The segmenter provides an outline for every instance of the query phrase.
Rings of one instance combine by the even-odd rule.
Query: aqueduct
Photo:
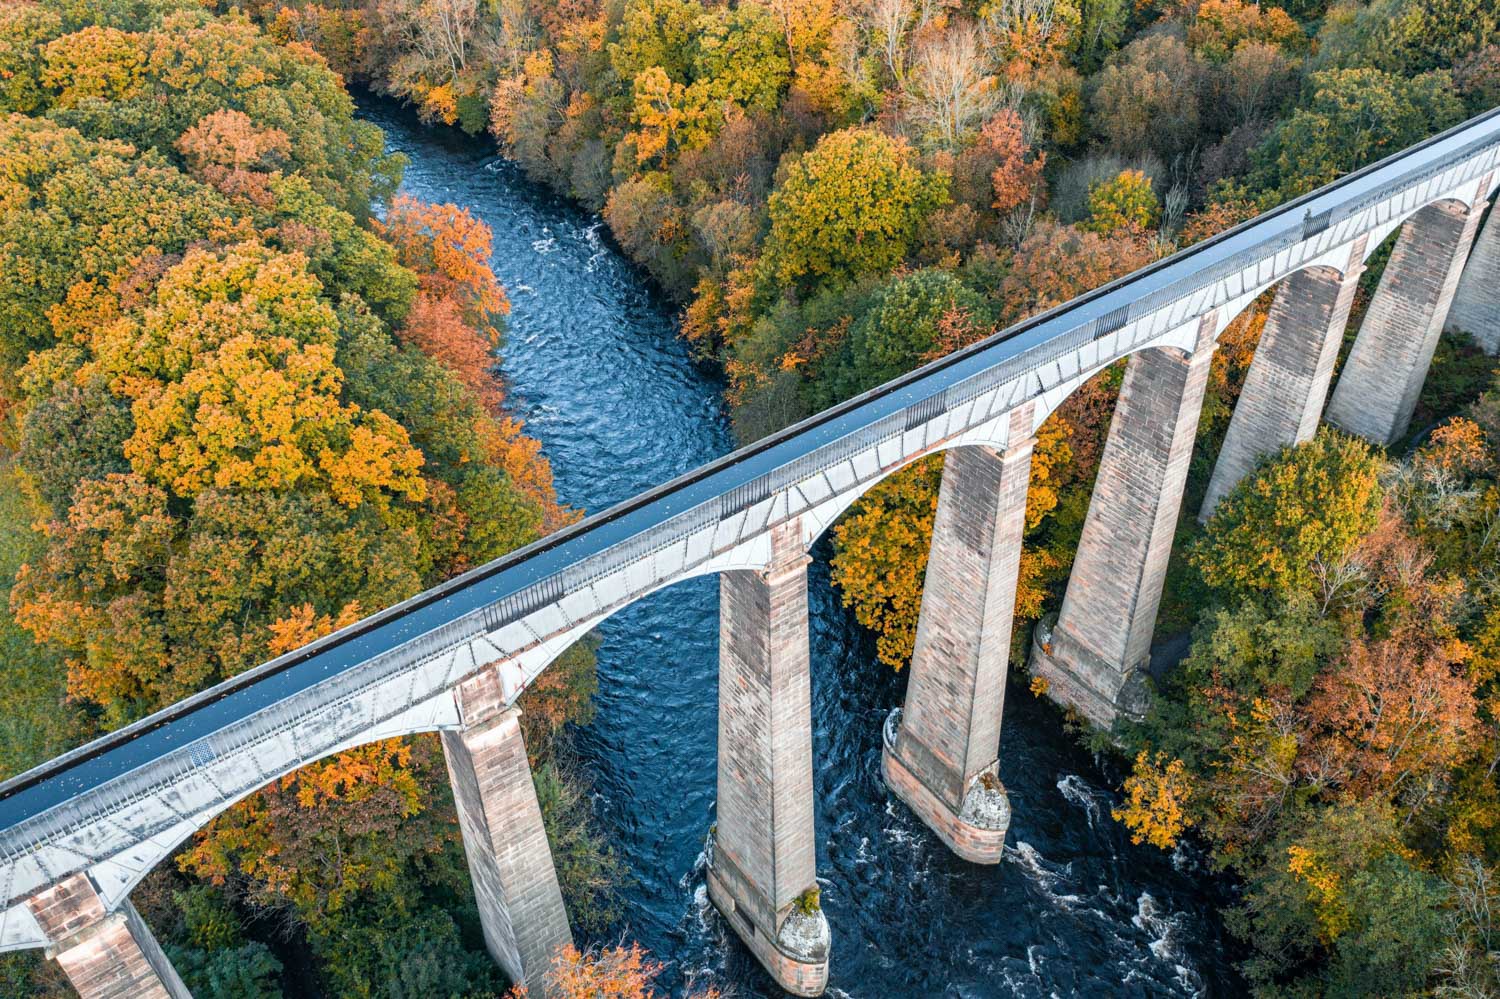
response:
[[[1275,286],[1275,300],[1222,449],[1202,516],[1266,453],[1309,437],[1324,414],[1331,423],[1385,445],[1404,436],[1439,335],[1450,321],[1500,352],[1500,221],[1478,226],[1500,178],[1499,109],[498,560],[0,784],[0,951],[45,946],[86,999],[189,995],[127,896],[148,870],[232,803],[309,762],[377,738],[440,731],[488,947],[512,977],[540,993],[548,954],[571,937],[517,722],[516,698],[554,658],[614,611],[688,576],[720,575],[721,603],[717,818],[710,841],[709,894],[730,925],[788,991],[816,996],[827,981],[830,932],[821,913],[797,902],[815,883],[806,550],[840,513],[887,474],[924,455],[948,450],[906,703],[885,723],[883,769],[889,786],[962,858],[998,862],[1010,811],[997,771],[1004,687],[1033,437],[1042,420],[1092,374],[1129,357],[1071,579],[1056,624],[1038,632],[1032,662],[1056,698],[1102,726],[1136,710],[1211,358],[1222,330],[1258,296]],[[1400,235],[1330,400],[1331,377],[1363,261],[1399,227]]]

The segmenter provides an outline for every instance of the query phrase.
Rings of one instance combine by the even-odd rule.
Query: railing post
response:
[[[519,725],[520,710],[505,707],[497,673],[489,668],[454,690],[464,727],[459,731],[442,731],[441,737],[487,949],[515,984],[524,984],[533,997],[547,996],[546,977],[555,951],[573,942]]]
[[[1278,287],[1209,484],[1198,518],[1206,523],[1221,499],[1255,468],[1262,456],[1312,438],[1320,421],[1333,370],[1363,266],[1366,238],[1360,235],[1351,245],[1342,272],[1324,266],[1300,270],[1285,278]]]
[[[819,996],[827,985],[830,934],[816,896],[806,556],[798,520],[772,528],[770,567],[764,571],[731,570],[721,575],[717,822],[710,836],[707,884],[711,901],[783,989],[800,996]]]
[[[1477,204],[1447,201],[1425,207],[1404,224],[1329,403],[1326,419],[1336,426],[1380,446],[1393,444],[1406,434],[1482,213],[1487,180],[1481,182]]]
[[[984,447],[957,447],[946,453],[905,707],[885,725],[882,770],[887,784],[958,856],[975,863],[999,863],[1011,814],[1008,799],[998,776],[998,752],[1033,444],[1034,403],[1026,403],[1010,414],[1009,437],[1003,454]]]
[[[1150,348],[1133,355],[1129,360],[1063,604],[1054,627],[1038,626],[1033,639],[1032,672],[1048,681],[1049,695],[1100,726],[1110,727],[1118,714],[1137,715],[1145,709],[1144,675],[1214,347],[1217,321],[1212,312],[1200,318],[1195,348],[1189,355],[1172,348]]]
[[[191,995],[145,923],[127,898],[116,913],[106,913],[104,902],[87,874],[75,874],[29,900],[27,905],[53,944],[47,954],[57,961],[82,999],[191,999]]]

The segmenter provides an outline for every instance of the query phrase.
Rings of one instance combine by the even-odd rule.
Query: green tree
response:
[[[1462,59],[1500,42],[1500,16],[1493,5],[1480,0],[1374,0],[1368,4],[1342,3],[1331,10],[1319,34],[1317,62],[1320,68],[1374,68],[1404,79],[1436,69],[1451,69]]]
[[[212,950],[168,948],[168,954],[173,966],[197,999],[279,999],[284,995],[281,980],[282,965],[262,942],[252,941],[235,946]]]
[[[457,924],[446,912],[431,908],[415,916],[383,915],[367,906],[338,919],[336,925],[313,943],[326,960],[325,975],[335,995],[366,999],[482,999],[498,995],[504,978],[486,952],[466,949]]]
[[[1372,68],[1321,71],[1308,77],[1309,98],[1275,128],[1265,142],[1255,150],[1252,182],[1278,201],[1293,198],[1458,123],[1465,113],[1448,70],[1437,70],[1407,80]]]
[[[766,240],[762,263],[767,281],[809,290],[821,284],[836,285],[866,274],[886,272],[907,255],[927,214],[948,200],[945,175],[924,175],[915,162],[915,155],[906,143],[870,129],[852,128],[824,135],[813,149],[791,164],[781,185],[770,195],[768,206],[771,228]]]
[[[949,271],[926,269],[896,277],[876,290],[843,342],[838,360],[820,386],[830,402],[857,394],[916,368],[937,346],[944,320],[966,322],[982,330],[988,329],[988,310],[983,300]]]
[[[1189,557],[1207,584],[1228,599],[1285,600],[1297,594],[1314,595],[1324,580],[1351,556],[1357,543],[1375,528],[1383,497],[1378,479],[1381,466],[1380,457],[1365,443],[1326,428],[1307,443],[1285,449],[1239,483],[1220,503]]]
[[[1245,967],[1252,982],[1266,989],[1293,987],[1328,996],[1404,995],[1419,991],[1427,979],[1443,936],[1446,894],[1440,881],[1412,865],[1399,839],[1390,807],[1381,801],[1332,806],[1300,817],[1267,851],[1264,862],[1248,880],[1245,903],[1230,922],[1256,949]],[[1299,964],[1318,957],[1310,973],[1294,974]]]

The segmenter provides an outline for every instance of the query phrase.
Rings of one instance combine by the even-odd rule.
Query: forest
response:
[[[724,370],[736,434],[748,442],[1248,218],[1500,103],[1500,12],[1487,0],[1292,0],[1284,7],[1229,0],[294,0],[212,8],[188,0],[6,1],[0,54],[0,382],[7,617],[0,774],[32,764],[567,523],[545,464],[488,369],[503,340],[506,297],[487,267],[489,233],[461,208],[394,197],[401,166],[354,116],[346,81],[408,100],[434,126],[488,134],[533,177],[602,215],[619,246],[682,308],[682,329],[700,360]],[[1408,440],[1380,451],[1332,430],[1266,461],[1201,524],[1183,515],[1157,633],[1192,635],[1186,660],[1159,688],[1146,721],[1106,735],[1064,718],[1099,753],[1125,752],[1116,820],[1164,851],[1199,843],[1239,887],[1226,917],[1257,995],[1498,995],[1500,872],[1500,394],[1495,363],[1462,334],[1443,337]],[[504,987],[482,950],[437,743],[421,737],[363,748],[301,771],[222,816],[135,896],[198,996],[253,996],[315,988],[328,995],[499,995]],[[941,466],[934,457],[889,478],[834,528],[834,582],[893,670],[911,656]],[[1058,604],[1084,519],[1123,368],[1113,366],[1073,395],[1037,435],[1012,665],[1022,691],[1029,626]],[[581,927],[611,926],[618,865],[591,831],[584,789],[568,762],[567,725],[589,719],[592,653],[582,646],[527,697],[528,746],[572,918]],[[1269,307],[1269,295],[1234,322],[1215,357],[1185,504],[1196,512]],[[636,948],[566,955],[561,969],[576,994],[649,995],[654,963]],[[52,969],[28,957],[0,959],[0,992],[64,995]],[[1368,261],[1346,341],[1379,279],[1388,245]]]

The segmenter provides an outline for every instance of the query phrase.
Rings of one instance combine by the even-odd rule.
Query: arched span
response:
[[[1202,342],[1199,316],[1218,309],[1227,325],[1236,296],[1252,297],[1293,267],[1363,234],[1374,243],[1430,203],[1459,198],[1471,206],[1489,194],[1500,170],[1499,111],[1476,119],[925,368],[640,496],[527,548],[166,710],[144,724],[102,738],[9,783],[0,793],[0,883],[8,887],[7,907],[72,871],[129,852],[123,837],[168,835],[182,816],[202,813],[216,781],[227,780],[235,793],[302,754],[289,752],[256,769],[254,756],[300,739],[305,752],[366,736],[377,718],[393,718],[416,702],[431,708],[457,679],[494,660],[606,613],[609,605],[678,579],[769,524],[802,515],[811,539],[861,492],[919,454],[964,443],[967,429],[1031,401],[1038,422],[1098,369],[1144,348],[1196,350]],[[0,911],[0,947],[15,947],[4,921],[11,910]]]
[[[900,461],[882,469],[876,474],[829,499],[802,517],[803,546],[809,550],[852,505],[887,478],[923,458],[960,447],[983,446],[1002,452],[1010,445],[1005,434],[997,432],[995,428],[1005,422],[1003,417],[988,422],[983,426],[903,457]],[[1033,433],[1041,423],[1033,422]]]

